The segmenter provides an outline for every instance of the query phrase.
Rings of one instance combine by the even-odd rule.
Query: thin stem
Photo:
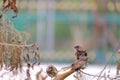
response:
[[[99,80],[101,75],[106,68],[108,66],[109,62],[113,56],[113,53],[107,62],[103,69],[100,73],[97,80]]]
[[[111,77],[102,76],[90,74],[85,72],[81,70],[80,71],[84,74],[90,76],[97,77],[110,79],[111,80],[112,79],[116,79],[116,77],[113,78]]]
[[[22,45],[14,44],[2,43],[0,41],[0,45],[11,46],[23,47],[28,46],[32,46],[33,44],[26,45]]]

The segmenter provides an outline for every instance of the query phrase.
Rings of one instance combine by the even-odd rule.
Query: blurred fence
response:
[[[19,14],[17,18],[13,20],[15,24],[15,27],[19,30],[26,30],[31,32],[33,40],[35,40],[40,44],[42,52],[43,51],[49,51],[47,52],[51,53],[54,51],[64,51],[73,50],[73,46],[76,44],[79,44],[86,48],[87,50],[91,52],[90,56],[96,56],[93,58],[95,58],[99,61],[105,62],[103,61],[107,59],[108,59],[108,55],[112,53],[116,48],[119,44],[120,28],[120,1],[118,0],[19,0],[18,2]],[[2,3],[1,1],[0,4]],[[108,53],[108,54],[104,54],[107,53]]]

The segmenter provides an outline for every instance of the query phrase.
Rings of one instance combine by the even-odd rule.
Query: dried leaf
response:
[[[18,11],[16,4],[16,0],[3,0],[3,5],[2,12],[5,13],[10,9],[14,11],[13,12],[15,13],[15,16],[11,17],[13,18],[17,17]],[[7,2],[7,5],[4,4]],[[1,15],[0,15],[1,18],[3,16]]]

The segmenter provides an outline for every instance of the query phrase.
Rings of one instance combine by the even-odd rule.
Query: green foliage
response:
[[[32,13],[24,12],[18,13],[18,16],[17,17],[13,19],[11,16],[13,15],[12,12],[8,12],[7,14],[6,12],[6,17],[7,15],[9,19],[14,23],[14,27],[18,30],[20,31],[24,31],[25,29],[30,27],[31,25],[35,26],[32,24],[36,24],[37,20],[37,16],[36,13],[30,12]]]
[[[56,23],[55,32],[56,36],[55,34],[56,39],[65,39],[63,38],[69,39],[70,37],[70,24],[64,23],[60,24],[62,23]]]

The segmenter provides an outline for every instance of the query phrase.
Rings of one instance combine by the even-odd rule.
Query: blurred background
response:
[[[119,47],[120,31],[120,0],[17,0],[17,4],[19,11],[17,18],[13,19],[10,17],[15,14],[11,11],[8,11],[6,14],[12,22],[13,20],[15,28],[20,31],[26,31],[30,33],[31,35],[31,39],[29,43],[28,44],[37,42],[40,46],[41,63],[42,62],[53,62],[70,63],[74,61],[75,59],[75,54],[74,56],[75,51],[73,47],[77,44],[78,44],[87,50],[89,58],[89,63],[92,64],[104,64],[109,59],[112,54],[116,54],[118,52],[116,51]],[[113,64],[115,63],[116,57],[113,57],[113,59],[111,59],[110,63]],[[2,1],[0,1],[0,5],[2,6]]]

